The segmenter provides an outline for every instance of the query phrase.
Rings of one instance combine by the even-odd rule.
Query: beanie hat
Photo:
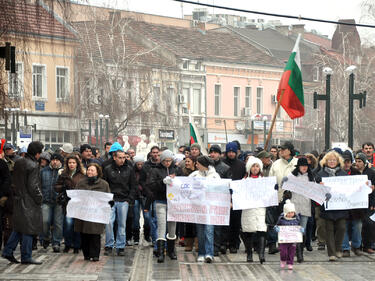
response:
[[[213,160],[207,156],[202,155],[197,158],[197,162],[198,162],[203,166],[207,168],[211,165],[212,166],[214,165]]]
[[[290,212],[296,212],[295,207],[295,206],[288,198],[285,202],[283,209],[284,216],[285,216]]]
[[[367,162],[367,158],[365,154],[361,152],[360,152],[356,154],[355,159],[360,159],[365,165]]]
[[[61,151],[62,151],[69,154],[73,152],[73,145],[70,143],[64,143],[62,147],[60,147]]]
[[[226,153],[231,151],[237,153],[238,147],[236,143],[234,142],[229,142],[226,146]]]
[[[302,157],[300,158],[298,158],[297,166],[296,164],[295,167],[305,166],[309,166],[307,159],[308,158]]]
[[[121,147],[120,143],[116,142],[112,144],[109,151],[109,154],[112,154],[113,152],[120,151],[124,151],[122,145]]]
[[[250,174],[250,170],[251,168],[254,164],[258,164],[260,168],[260,172],[262,172],[263,168],[263,164],[261,160],[259,158],[252,156],[251,155],[248,159],[248,160],[246,164],[246,172]]]
[[[201,146],[197,143],[193,143],[190,147],[190,149],[195,147],[196,148],[200,151],[201,151]]]
[[[62,164],[64,162],[64,158],[59,154],[58,153],[54,153],[53,155],[52,153],[51,159],[50,157],[51,161],[57,159],[55,160],[59,160]]]
[[[51,154],[47,152],[42,152],[40,155],[40,159],[44,159],[48,161],[49,163],[51,159]]]
[[[142,154],[138,154],[133,157],[133,162],[136,164],[140,162],[144,162],[145,161],[144,159],[144,155]]]
[[[162,162],[166,159],[168,159],[168,158],[173,160],[174,159],[174,155],[173,152],[167,149],[168,150],[163,151],[161,154],[160,158],[160,162]]]
[[[209,153],[213,152],[217,152],[217,153],[221,154],[221,147],[218,145],[212,145],[209,150]]]
[[[342,155],[343,153],[342,149],[338,147],[336,147],[332,149],[338,153],[338,154]]]
[[[350,162],[353,162],[353,158],[352,153],[350,150],[345,150],[342,155],[342,156],[345,162],[345,160],[350,160]]]

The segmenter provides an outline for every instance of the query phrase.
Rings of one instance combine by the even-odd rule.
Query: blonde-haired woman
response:
[[[342,245],[346,229],[346,217],[347,219],[349,214],[347,210],[325,210],[324,205],[322,205],[321,208],[320,216],[325,222],[325,237],[329,259],[330,261],[334,261],[338,258],[342,258]],[[345,176],[348,174],[343,170],[344,163],[342,157],[338,153],[334,151],[329,151],[320,162],[321,170],[317,174],[317,182],[324,182],[324,177]]]

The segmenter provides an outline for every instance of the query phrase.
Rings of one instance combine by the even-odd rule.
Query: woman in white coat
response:
[[[257,234],[258,237],[258,242],[259,250],[258,248],[259,260],[262,265],[265,261],[264,253],[265,251],[265,244],[267,228],[266,221],[266,207],[261,207],[259,208],[255,208],[242,210],[241,224],[242,228],[242,235],[244,244],[246,249],[247,257],[247,262],[253,262],[252,250],[253,246],[253,242]],[[261,160],[255,157],[251,156],[248,160],[246,166],[246,170],[249,178],[257,178],[262,177],[262,173],[263,165]]]
[[[205,261],[207,264],[213,262],[214,250],[214,225],[196,224],[196,227],[198,239],[198,257],[197,261],[201,262]],[[197,159],[196,166],[197,170],[190,174],[189,177],[202,177],[214,179],[220,179],[220,175],[215,171],[214,164],[213,160],[206,156],[199,156]]]

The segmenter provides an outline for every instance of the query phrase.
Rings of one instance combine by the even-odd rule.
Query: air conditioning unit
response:
[[[275,104],[278,102],[277,99],[277,95],[272,95],[271,97],[271,101],[274,105]]]
[[[177,99],[179,104],[184,104],[185,103],[184,99],[185,101],[184,95],[180,94],[178,94]]]

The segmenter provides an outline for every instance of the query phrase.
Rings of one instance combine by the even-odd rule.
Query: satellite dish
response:
[[[240,121],[236,123],[236,129],[239,131],[241,131],[245,129],[245,122],[241,121]]]

